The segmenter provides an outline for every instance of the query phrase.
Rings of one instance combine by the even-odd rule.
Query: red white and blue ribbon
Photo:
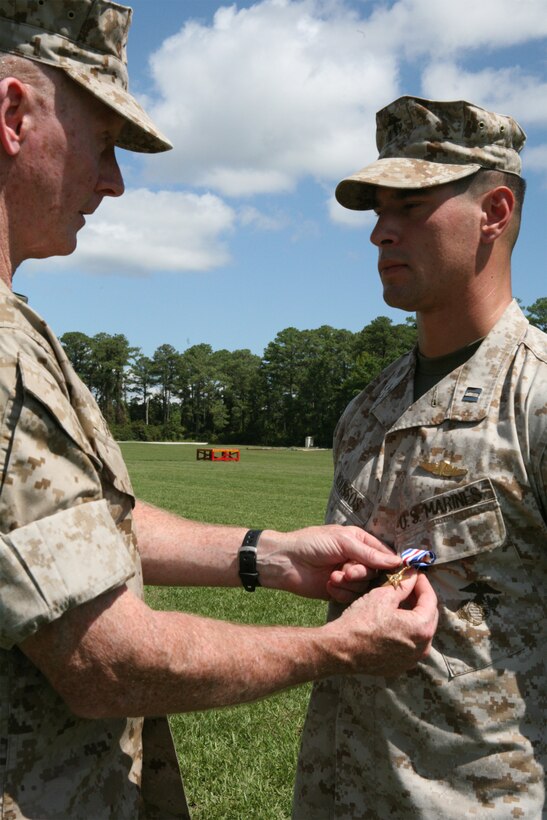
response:
[[[401,555],[401,560],[404,565],[408,567],[413,567],[417,569],[426,569],[436,561],[436,555],[433,551],[410,548],[403,551]]]

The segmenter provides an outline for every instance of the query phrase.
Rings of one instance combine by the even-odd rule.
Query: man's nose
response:
[[[114,149],[114,147],[103,159],[100,176],[97,188],[100,193],[104,196],[108,196],[119,197],[124,193],[125,187],[122,174],[118,164]]]
[[[370,240],[375,246],[379,247],[385,245],[397,244],[399,240],[399,233],[394,220],[387,214],[381,213],[377,218],[376,224],[371,233]]]

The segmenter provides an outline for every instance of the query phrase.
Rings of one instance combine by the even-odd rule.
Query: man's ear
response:
[[[481,228],[481,241],[487,244],[491,244],[503,234],[507,228],[511,220],[515,207],[515,197],[511,189],[505,186],[498,186],[485,193],[482,200],[482,208],[483,210]]]
[[[28,87],[16,78],[8,77],[0,82],[0,143],[8,156],[16,156],[19,152],[21,145],[25,138],[27,129],[27,118],[29,114],[29,96]]]

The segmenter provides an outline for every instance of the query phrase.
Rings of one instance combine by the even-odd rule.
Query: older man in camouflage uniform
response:
[[[545,745],[545,604],[547,512],[547,336],[529,324],[511,295],[511,251],[517,236],[524,189],[519,154],[526,137],[514,119],[484,110],[467,102],[438,102],[403,96],[377,114],[379,160],[340,183],[335,194],[342,205],[354,209],[375,209],[378,218],[370,239],[379,249],[378,267],[387,303],[417,313],[418,348],[393,363],[348,406],[335,433],[335,477],[328,508],[328,522],[359,525],[400,552],[409,546],[434,550],[438,558],[428,574],[440,602],[439,626],[430,655],[417,668],[395,679],[337,677],[315,684],[305,729],[295,792],[294,817],[303,820],[374,818],[523,818],[536,820],[543,816]]]
[[[376,569],[397,566],[399,561],[378,541],[357,528],[313,528],[285,534],[266,530],[261,533],[189,522],[136,501],[123,460],[91,395],[75,374],[53,332],[11,289],[12,275],[22,260],[73,252],[78,231],[105,196],[120,196],[124,186],[114,153],[115,145],[138,151],[165,151],[170,145],[127,91],[125,45],[131,10],[105,0],[0,0],[0,229],[0,404],[1,410],[0,571],[0,817],[42,820],[187,817],[188,812],[166,720],[155,715],[246,701],[302,681],[343,672],[369,671],[384,674],[408,668],[427,652],[437,619],[436,598],[426,579],[415,575],[399,589],[379,590],[374,600],[360,599],[341,622],[316,629],[247,627],[148,609],[142,599],[143,583],[237,585],[240,579],[249,590],[259,583],[311,596],[351,599],[362,582],[331,580],[331,570],[350,558]],[[412,591],[412,609],[399,608]]]

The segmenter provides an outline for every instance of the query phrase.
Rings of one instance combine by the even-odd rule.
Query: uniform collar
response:
[[[440,424],[446,420],[469,422],[479,421],[486,417],[499,379],[504,374],[508,361],[514,356],[515,350],[526,334],[529,324],[517,302],[513,300],[472,357],[465,363],[451,372],[417,401],[412,404],[416,350],[401,359],[401,365],[388,380],[383,391],[370,410],[382,425],[391,432],[405,428]],[[395,389],[406,379],[406,389]]]
[[[0,279],[0,324],[4,327],[22,328],[21,317],[25,320],[24,329],[37,343],[43,347],[47,344],[47,326],[44,320],[3,281]]]
[[[22,326],[20,317],[27,321],[23,328],[28,335],[48,353],[53,349],[55,357],[64,374],[69,385],[74,381],[73,371],[63,347],[47,323],[32,308],[7,286],[4,282],[0,280],[0,326],[11,327],[21,330]]]

